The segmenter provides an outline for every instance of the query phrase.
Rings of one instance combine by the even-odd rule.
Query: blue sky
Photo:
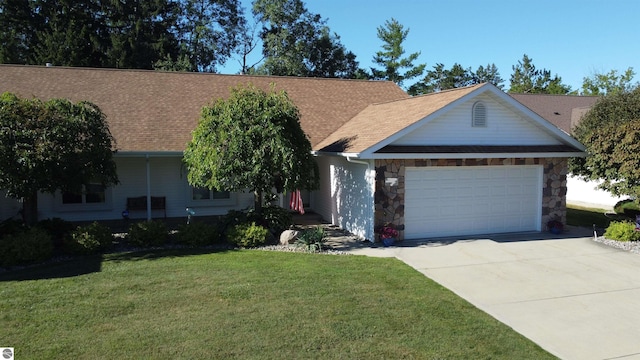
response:
[[[563,82],[578,90],[585,76],[614,69],[623,71],[630,67],[640,73],[640,1],[629,0],[429,0],[308,0],[304,2],[311,12],[321,14],[332,31],[338,34],[346,48],[356,54],[361,67],[370,68],[372,58],[382,45],[376,34],[377,28],[393,17],[410,30],[405,46],[406,53],[421,52],[418,63],[426,63],[429,70],[437,63],[442,63],[449,69],[455,62],[475,70],[479,65],[496,64],[507,88],[513,65],[526,53],[538,69],[545,68],[562,77]],[[218,70],[223,73],[237,73],[239,68],[237,59],[230,59],[224,68]],[[241,0],[247,11],[251,8],[251,0]],[[640,81],[640,74],[634,79]]]

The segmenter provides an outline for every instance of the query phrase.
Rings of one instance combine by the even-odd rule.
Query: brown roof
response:
[[[209,74],[150,71],[9,65],[0,65],[0,93],[7,91],[13,92],[23,97],[35,97],[45,100],[52,98],[66,98],[73,101],[88,100],[98,105],[107,116],[108,123],[120,151],[182,151],[191,137],[191,132],[197,124],[201,108],[216,98],[226,98],[230,88],[251,83],[259,88],[268,89],[271,83],[275,83],[277,90],[285,90],[301,112],[301,126],[309,137],[313,147],[348,121],[370,104],[399,99],[408,98],[407,94],[393,82],[307,78]]]
[[[570,134],[572,129],[588,109],[596,103],[599,97],[591,96],[555,95],[539,94],[509,94],[515,99],[545,119],[566,132]]]
[[[479,88],[486,84],[480,84],[472,86],[443,91],[420,96],[383,103],[370,105],[328,137],[316,146],[322,151],[335,152],[349,152],[356,153],[361,152],[382,141],[394,134],[419,121]]]

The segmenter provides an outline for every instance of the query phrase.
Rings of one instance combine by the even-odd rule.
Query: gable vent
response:
[[[472,126],[475,127],[486,127],[487,121],[487,115],[486,106],[481,102],[477,102],[473,105],[472,114]]]

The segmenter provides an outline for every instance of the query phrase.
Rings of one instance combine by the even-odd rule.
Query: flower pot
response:
[[[394,244],[395,240],[394,238],[383,238],[382,241],[384,246],[387,247],[388,247]]]

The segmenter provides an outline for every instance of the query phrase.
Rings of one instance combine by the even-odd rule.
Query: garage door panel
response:
[[[541,166],[487,166],[481,167],[424,168],[407,168],[405,176],[405,235],[407,239],[491,233],[538,230],[540,226],[542,171]]]

